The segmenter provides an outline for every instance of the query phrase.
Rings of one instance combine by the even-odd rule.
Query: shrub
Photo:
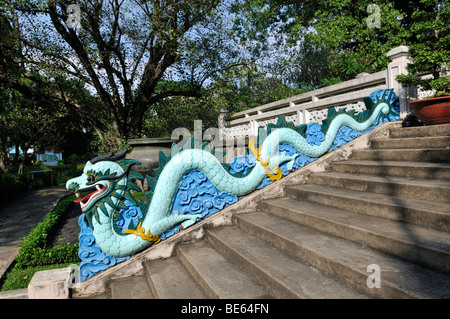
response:
[[[52,247],[47,247],[47,238],[49,233],[57,224],[61,217],[73,207],[74,195],[68,195],[62,199],[54,209],[25,237],[20,245],[20,250],[15,260],[16,266],[20,268],[40,266],[62,263],[79,263],[78,252],[78,243],[73,245],[67,244],[60,246]]]

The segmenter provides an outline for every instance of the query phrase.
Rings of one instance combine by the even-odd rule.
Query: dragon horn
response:
[[[90,160],[91,164],[94,164],[101,161],[116,161],[125,157],[127,150],[124,150],[120,152],[116,154],[115,154],[112,152],[110,152],[105,155],[96,157]]]

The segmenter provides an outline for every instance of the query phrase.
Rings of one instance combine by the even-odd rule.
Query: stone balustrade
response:
[[[258,136],[258,127],[266,128],[269,123],[275,123],[280,116],[284,115],[287,121],[291,121],[296,125],[305,124],[313,122],[320,124],[326,118],[329,107],[334,107],[338,110],[344,108],[348,111],[355,110],[356,114],[365,110],[363,99],[375,90],[393,88],[400,99],[400,119],[404,118],[409,111],[407,100],[414,92],[401,86],[394,78],[400,74],[407,74],[406,67],[410,60],[407,46],[400,46],[388,52],[387,56],[393,59],[386,70],[371,74],[360,74],[357,78],[334,85],[294,96],[233,114],[228,117],[223,112],[219,117],[219,128],[224,139],[243,138],[247,136],[254,137]]]

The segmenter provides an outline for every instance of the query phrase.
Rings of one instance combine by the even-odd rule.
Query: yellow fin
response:
[[[266,175],[270,178],[271,181],[278,180],[282,177],[282,172],[280,168],[278,167],[274,168],[271,172],[268,166],[269,164],[270,157],[265,161],[262,160],[260,156],[261,146],[260,148],[256,148],[254,143],[254,139],[250,137],[248,145],[250,150],[256,158],[261,164],[264,167]]]

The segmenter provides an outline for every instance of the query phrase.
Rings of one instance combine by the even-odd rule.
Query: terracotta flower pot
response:
[[[421,122],[427,125],[441,124],[450,123],[450,96],[443,96],[445,97],[440,97],[421,100],[410,102],[410,107],[414,112],[418,119],[419,118]]]

